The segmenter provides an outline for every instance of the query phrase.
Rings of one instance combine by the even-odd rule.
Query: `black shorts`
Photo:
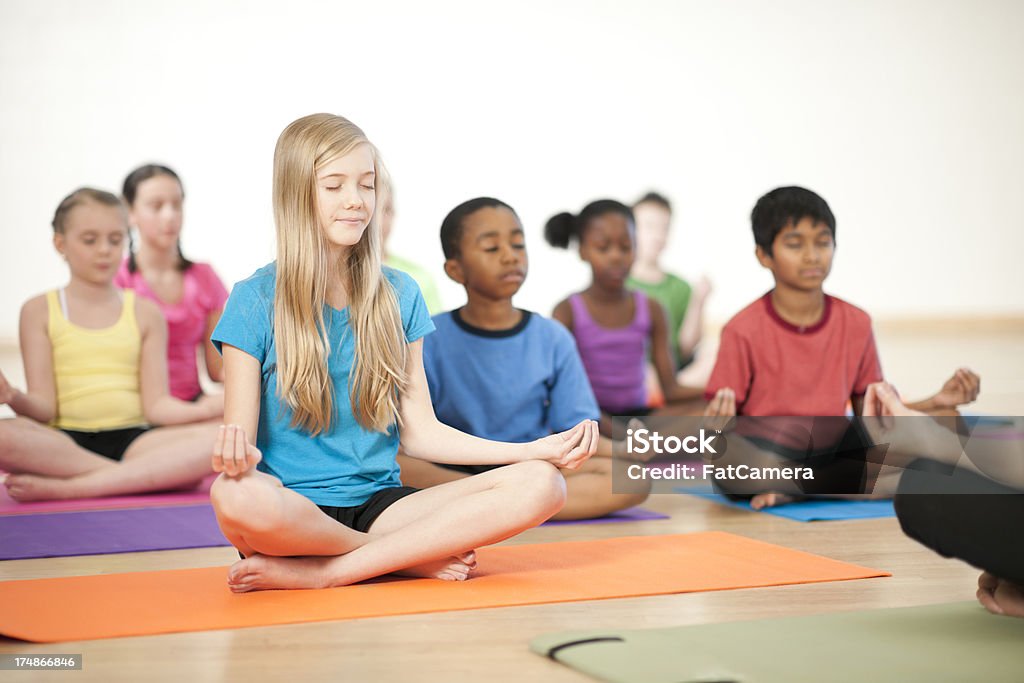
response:
[[[367,532],[379,516],[384,511],[399,500],[418,491],[417,487],[399,486],[376,491],[369,499],[359,506],[349,507],[341,507],[317,505],[325,514],[344,525],[359,532]]]
[[[149,430],[149,427],[134,427],[125,429],[106,430],[93,432],[62,429],[61,431],[71,437],[78,446],[97,454],[116,461],[120,461],[131,443],[137,438]]]

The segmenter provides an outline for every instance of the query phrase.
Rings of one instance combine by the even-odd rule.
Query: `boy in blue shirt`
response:
[[[583,419],[599,419],[600,412],[571,334],[556,321],[516,308],[511,301],[525,280],[528,264],[523,230],[516,213],[506,204],[494,198],[478,198],[460,204],[447,215],[440,230],[447,276],[465,287],[468,301],[462,308],[433,316],[436,332],[424,338],[424,364],[434,410],[439,421],[476,436],[513,442],[526,442],[571,427]],[[641,503],[649,492],[613,494],[611,442],[603,438],[596,457],[574,472],[565,471],[568,501],[555,519],[580,519],[597,517]],[[423,488],[485,471],[487,466],[439,465],[399,455],[403,484]]]

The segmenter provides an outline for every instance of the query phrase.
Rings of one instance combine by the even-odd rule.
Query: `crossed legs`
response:
[[[174,489],[195,485],[211,472],[210,453],[218,425],[208,423],[151,429],[130,444],[121,462],[113,461],[81,448],[66,434],[28,419],[19,417],[0,421],[0,468],[10,473],[4,482],[11,497],[21,501],[108,496]]]
[[[329,518],[305,497],[280,485],[275,478],[253,470],[237,477],[220,476],[210,493],[223,532],[247,558],[232,566],[227,580],[233,591],[287,588],[314,588],[345,585],[389,573],[401,572],[450,579],[464,579],[475,564],[473,549],[503,540],[546,520],[560,510],[565,500],[565,483],[556,468],[542,461],[519,463],[441,485],[406,496],[381,513],[366,534],[354,531]]]

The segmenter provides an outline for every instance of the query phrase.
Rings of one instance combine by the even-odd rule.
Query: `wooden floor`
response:
[[[895,519],[805,523],[723,507],[689,496],[673,494],[652,497],[646,507],[672,515],[669,520],[619,524],[537,528],[508,543],[539,543],[629,535],[682,533],[705,530],[721,530],[891,572],[891,578],[792,586],[482,610],[36,646],[0,638],[0,653],[82,653],[85,667],[81,672],[25,672],[4,677],[9,680],[167,680],[184,681],[289,680],[297,682],[328,680],[377,681],[586,681],[591,679],[528,651],[527,642],[540,633],[573,629],[654,627],[973,600],[978,572],[960,562],[941,558],[903,536]],[[916,396],[935,389],[957,365],[971,365],[983,375],[983,396],[975,407],[984,412],[1020,415],[1024,404],[1024,332],[976,332],[959,330],[954,333],[923,335],[911,332],[879,333],[879,344],[886,373],[905,393]],[[0,562],[0,580],[226,565],[237,558],[230,548]],[[21,377],[15,354],[0,355],[0,366],[13,380]],[[642,583],[646,567],[636,566],[637,581]]]

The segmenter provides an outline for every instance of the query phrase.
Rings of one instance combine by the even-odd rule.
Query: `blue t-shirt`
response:
[[[560,323],[524,310],[522,322],[508,330],[492,331],[479,329],[466,323],[457,310],[433,316],[436,332],[425,339],[423,350],[425,370],[435,413],[440,422],[482,438],[515,443],[527,442],[571,428],[584,419],[598,419],[600,413],[572,336]]]
[[[273,336],[273,319],[276,264],[271,262],[234,286],[211,340],[220,349],[223,343],[234,346],[258,360],[261,365],[261,400],[256,445],[264,455],[257,468],[277,478],[287,487],[305,496],[318,505],[348,507],[360,505],[378,490],[400,485],[396,460],[399,438],[396,426],[383,433],[366,430],[356,422],[349,399],[349,375],[354,363],[355,339],[349,332],[349,310],[325,306],[324,316],[331,345],[328,367],[334,390],[335,417],[331,431],[312,436],[300,427],[291,427],[292,411],[277,395],[276,348]],[[394,287],[406,340],[411,343],[434,330],[419,288],[411,277],[400,271],[384,267],[385,279]]]

